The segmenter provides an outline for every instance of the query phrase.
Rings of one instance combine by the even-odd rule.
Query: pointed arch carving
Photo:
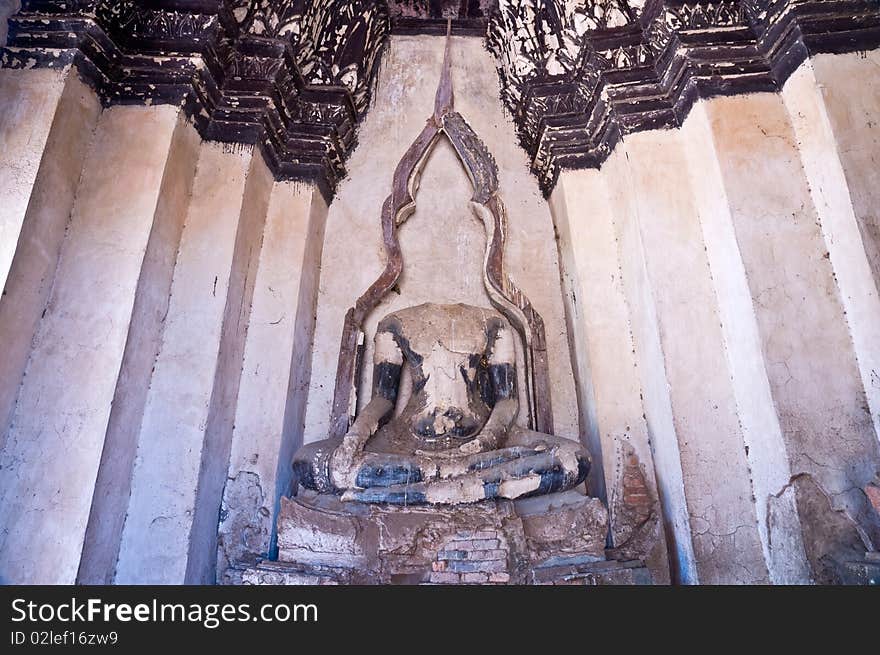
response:
[[[448,35],[440,83],[436,95],[434,112],[421,132],[407,150],[394,171],[391,194],[384,201],[381,218],[386,264],[382,273],[346,313],[341,342],[330,422],[330,437],[343,437],[354,417],[364,349],[364,321],[397,282],[403,270],[404,262],[396,231],[415,210],[419,177],[436,143],[444,136],[448,139],[469,176],[473,189],[471,207],[477,219],[483,223],[486,233],[486,247],[483,265],[483,283],[490,301],[510,322],[520,336],[524,354],[528,423],[531,429],[553,434],[552,412],[545,335],[543,321],[527,297],[507,275],[504,263],[504,249],[507,231],[507,214],[498,189],[498,169],[493,157],[479,137],[455,109],[450,70],[450,39]]]

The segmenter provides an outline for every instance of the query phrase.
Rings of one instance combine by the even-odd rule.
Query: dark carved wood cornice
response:
[[[15,68],[76,66],[107,103],[171,103],[183,106],[204,138],[258,145],[277,178],[315,180],[328,197],[345,173],[344,162],[356,143],[356,125],[370,103],[370,88],[389,31],[431,33],[445,4],[411,0],[23,0],[21,11],[10,19],[8,44],[2,51],[1,66]],[[715,95],[779,89],[791,72],[811,53],[868,50],[880,45],[880,0],[584,0],[490,0],[472,0],[453,21],[453,32],[463,34],[482,24],[489,10],[488,44],[498,61],[503,100],[515,119],[521,141],[545,192],[551,191],[561,169],[595,167],[603,162],[624,133],[680,125],[696,99]]]
[[[446,34],[448,26],[451,22],[451,34],[458,35],[485,36],[489,17],[497,8],[498,0],[385,0],[391,20],[391,31],[395,34],[427,34],[442,35]]]
[[[560,0],[502,0],[489,25],[489,48],[498,57],[503,99],[514,117],[522,144],[531,157],[532,167],[546,194],[552,190],[561,169],[598,168],[623,135],[640,130],[679,126],[697,98],[760,91],[778,91],[789,75],[812,53],[869,50],[880,45],[880,0],[717,0],[711,1],[647,0],[639,11],[624,0],[599,0],[577,6],[574,13],[566,14],[566,3]]]
[[[21,11],[10,19],[9,41],[2,54],[2,66],[12,68],[75,66],[96,89],[105,104],[177,104],[183,106],[204,138],[258,145],[277,178],[315,180],[328,197],[345,173],[344,160],[355,144],[355,124],[368,107],[371,84],[390,25],[384,3],[371,0],[252,0],[24,0]]]

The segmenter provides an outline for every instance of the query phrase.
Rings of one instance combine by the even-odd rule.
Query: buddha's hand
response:
[[[434,451],[418,450],[414,451],[416,455],[436,459],[455,459],[470,455],[474,455],[486,450],[485,445],[478,439],[474,439],[457,447],[444,450]]]
[[[472,455],[477,454],[486,450],[484,442],[478,438],[467,442],[458,447],[458,452],[463,455]]]
[[[457,447],[453,449],[435,451],[418,449],[413,452],[417,456],[432,459],[453,459],[461,456],[461,454]]]
[[[333,483],[340,488],[350,488],[357,473],[356,458],[360,455],[367,438],[357,432],[349,431],[343,439],[341,444],[335,449],[330,459],[330,470]]]

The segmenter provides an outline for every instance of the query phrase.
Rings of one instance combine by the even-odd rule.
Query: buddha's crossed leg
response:
[[[590,461],[586,452],[577,442],[520,428],[514,428],[509,433],[506,447],[473,455],[448,458],[423,454],[409,456],[371,452],[363,452],[357,456],[357,473],[354,486],[343,493],[343,500],[413,505],[418,504],[450,504],[465,503],[494,498],[516,498],[570,489],[583,482],[590,468]],[[328,472],[325,478],[320,471],[322,461],[329,461],[329,455],[314,458],[310,472],[300,471],[299,477],[305,486],[322,491],[333,491]],[[325,453],[332,453],[334,442],[323,442]]]

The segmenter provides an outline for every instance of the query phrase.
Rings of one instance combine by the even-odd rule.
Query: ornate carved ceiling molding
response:
[[[204,138],[259,145],[277,178],[316,180],[328,197],[345,173],[344,160],[355,144],[355,126],[369,105],[370,87],[389,31],[430,33],[447,18],[453,18],[453,33],[469,33],[488,24],[488,45],[498,60],[503,99],[517,123],[519,135],[545,192],[551,191],[561,169],[599,166],[624,133],[680,125],[697,97],[777,89],[809,53],[866,50],[880,45],[880,0],[22,0],[22,10],[9,21],[9,40],[0,64],[12,68],[76,66],[97,89],[105,103],[173,103],[183,105]]]
[[[880,0],[725,0],[701,1],[661,0],[499,0],[499,10],[489,22],[489,48],[498,57],[503,99],[517,123],[521,143],[532,158],[532,166],[546,194],[553,188],[561,169],[599,167],[623,134],[645,129],[679,126],[697,98],[723,94],[776,90],[810,53],[870,50],[880,45]]]
[[[222,141],[258,144],[277,178],[316,180],[328,196],[344,173],[344,159],[354,146],[356,121],[368,107],[371,83],[390,24],[385,3],[372,0],[69,0],[23,0],[21,11],[10,19],[9,41],[2,53],[2,66],[11,68],[58,67],[73,63],[98,91],[105,104],[136,103],[173,103],[183,105],[203,137]]]
[[[466,35],[485,36],[489,17],[497,8],[499,0],[386,0],[391,20],[392,32],[399,34],[446,34],[447,23],[451,21],[452,33],[456,35]]]

